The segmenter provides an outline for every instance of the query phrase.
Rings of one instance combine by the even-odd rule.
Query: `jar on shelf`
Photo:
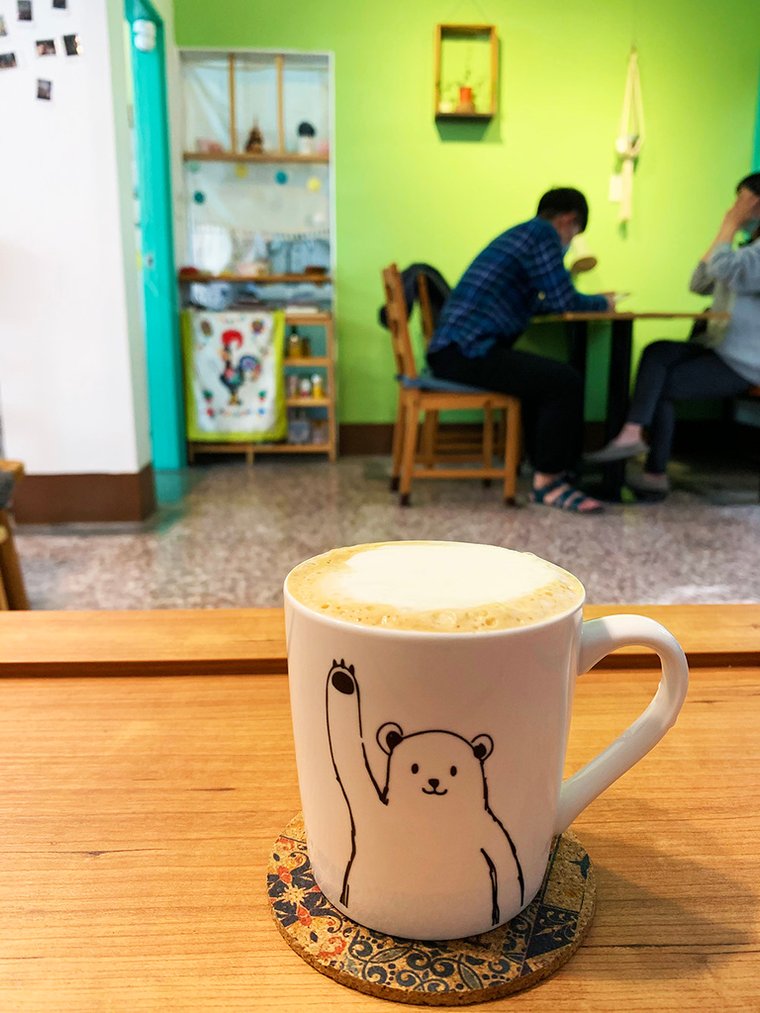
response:
[[[298,396],[299,390],[298,383],[299,385],[299,377],[294,373],[289,373],[286,377],[286,397],[294,397]]]
[[[308,397],[312,396],[312,380],[307,376],[301,376],[298,381],[298,394],[302,397]]]
[[[325,395],[324,383],[322,375],[319,373],[314,373],[311,377],[311,393],[314,398],[323,398]]]
[[[329,432],[328,427],[328,423],[326,419],[314,419],[311,423],[311,442],[320,445],[324,445],[328,443]]]
[[[311,424],[305,413],[301,410],[289,413],[288,424],[288,443],[302,445],[311,443]]]

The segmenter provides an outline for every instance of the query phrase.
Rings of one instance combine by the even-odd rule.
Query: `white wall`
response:
[[[111,0],[69,0],[69,14],[53,12],[49,0],[34,0],[35,25],[19,27],[15,2],[0,0],[10,35],[0,39],[0,53],[14,50],[23,64],[16,70],[0,70],[0,189],[0,400],[6,456],[23,460],[30,474],[136,472],[150,461],[144,342],[139,308],[137,266],[133,233],[122,4]],[[81,57],[63,56],[61,35],[78,31],[84,51]],[[34,40],[54,37],[59,55],[41,58],[34,56]],[[53,81],[52,102],[36,100],[36,77]]]

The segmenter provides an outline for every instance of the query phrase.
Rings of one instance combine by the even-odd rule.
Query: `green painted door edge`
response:
[[[142,239],[141,266],[144,299],[148,393],[153,464],[156,470],[172,470],[184,467],[186,462],[182,365],[179,335],[178,301],[173,243],[173,211],[169,146],[163,21],[152,5],[145,0],[125,0],[125,16],[130,25],[137,19],[146,19],[156,23],[156,45],[151,52],[136,49],[132,35],[131,46],[135,112],[135,136]]]

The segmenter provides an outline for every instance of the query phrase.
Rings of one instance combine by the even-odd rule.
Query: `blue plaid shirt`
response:
[[[526,329],[532,316],[541,313],[558,313],[568,311],[605,311],[608,307],[606,297],[599,295],[584,295],[576,291],[563,261],[563,251],[558,233],[548,220],[536,217],[504,232],[491,242],[473,261],[448,299],[428,350],[434,352],[454,343],[466,358],[483,357],[497,341],[510,347]]]

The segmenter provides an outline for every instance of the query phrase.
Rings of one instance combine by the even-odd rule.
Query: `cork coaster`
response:
[[[342,914],[324,897],[314,879],[307,850],[302,815],[298,814],[286,827],[274,845],[268,868],[268,894],[276,925],[288,944],[311,966],[342,984],[369,995],[409,1004],[457,1006],[486,1001],[520,991],[551,975],[574,954],[589,928],[595,908],[595,875],[589,856],[577,838],[569,831],[554,839],[543,884],[531,904],[507,924],[481,935],[450,941],[418,941],[396,938],[365,928]]]

